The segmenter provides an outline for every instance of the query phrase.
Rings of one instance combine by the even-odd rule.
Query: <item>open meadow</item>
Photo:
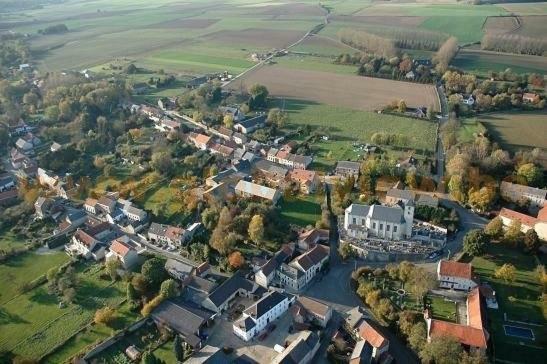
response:
[[[461,49],[451,63],[452,66],[462,69],[466,71],[475,73],[487,78],[489,71],[502,72],[509,68],[514,72],[521,73],[538,73],[543,74],[547,73],[547,57],[529,55],[511,54],[475,49]]]
[[[409,107],[428,106],[432,105],[438,110],[438,99],[434,86],[421,84],[358,76],[337,74],[330,72],[325,72],[286,68],[277,65],[263,67],[247,74],[241,79],[234,82],[232,87],[250,86],[256,83],[264,84],[273,96],[301,99],[315,102],[367,111],[378,110],[395,100],[404,100]]]
[[[481,116],[479,120],[485,125],[492,137],[504,147],[514,151],[521,148],[547,148],[547,114],[539,112],[532,112],[528,113],[495,113]]]

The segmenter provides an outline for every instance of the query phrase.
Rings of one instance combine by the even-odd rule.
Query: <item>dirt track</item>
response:
[[[230,85],[234,88],[239,89],[241,85],[250,86],[256,83],[264,84],[273,96],[280,96],[299,99],[369,111],[379,109],[393,101],[403,99],[409,107],[427,106],[433,105],[438,111],[438,99],[434,86],[391,80],[339,74],[315,71],[299,70],[286,68],[276,65],[270,65],[259,68]]]

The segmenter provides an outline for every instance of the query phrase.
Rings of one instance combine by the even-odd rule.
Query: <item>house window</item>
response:
[[[356,218],[353,218],[353,223],[354,225],[358,223],[356,223]]]
[[[398,226],[396,225],[394,225],[393,230],[393,232],[397,232]]]
[[[365,219],[362,219],[361,222],[362,225],[365,225]]]
[[[381,230],[383,230],[383,224],[380,223],[379,228]]]
[[[373,229],[376,229],[376,222],[373,222]]]
[[[386,231],[388,231],[389,233],[390,229],[390,225],[386,225]]]

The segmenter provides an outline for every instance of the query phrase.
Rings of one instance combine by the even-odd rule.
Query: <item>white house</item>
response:
[[[41,168],[37,168],[37,176],[38,180],[41,185],[46,186],[52,191],[56,193],[56,195],[64,199],[68,199],[67,192],[65,188],[65,184],[60,177],[52,174]]]
[[[147,212],[132,205],[133,204],[129,201],[124,201],[122,211],[123,213],[129,220],[137,222],[142,222],[146,220],[147,216]]]
[[[64,249],[71,255],[77,255],[82,256],[86,259],[90,259],[92,258],[96,261],[103,259],[105,255],[105,248],[101,241],[96,239],[82,230],[78,229],[73,236],[70,244]]]
[[[438,278],[440,288],[445,288],[458,290],[469,291],[477,286],[477,284],[473,279],[473,272],[471,264],[445,260],[441,260],[438,264],[437,269],[437,280]]]
[[[138,263],[139,259],[138,254],[136,250],[130,243],[130,239],[125,235],[112,241],[110,246],[109,251],[106,255],[106,260],[113,259],[119,260],[123,267],[127,269],[133,266]]]
[[[414,214],[414,202],[410,201],[406,204],[400,203],[392,207],[377,205],[372,205],[352,204],[345,210],[344,223],[344,228],[349,236],[356,238],[367,238],[372,236],[392,240],[399,240],[405,238],[410,238],[412,234],[412,230]]]
[[[255,282],[261,286],[267,288],[272,282],[275,278],[277,273],[278,268],[284,263],[287,263],[292,256],[294,251],[289,245],[285,244],[275,255],[264,264],[259,269],[255,274]]]
[[[290,300],[287,295],[274,291],[267,294],[251,306],[244,311],[242,317],[233,324],[233,333],[245,341],[249,341],[263,330],[272,322],[286,312],[294,300],[293,296]]]

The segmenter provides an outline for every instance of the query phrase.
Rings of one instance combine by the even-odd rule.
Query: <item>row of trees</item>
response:
[[[459,48],[457,38],[451,37],[446,40],[438,50],[433,57],[433,63],[436,64],[436,68],[439,73],[443,73],[447,70],[450,63],[457,53]]]
[[[543,38],[535,38],[512,34],[494,34],[488,33],[483,36],[481,43],[482,49],[494,51],[521,54],[537,55],[542,56],[547,52],[547,41]]]
[[[397,55],[397,49],[393,41],[364,31],[347,28],[343,28],[337,33],[340,41],[352,47],[377,55],[388,57],[392,57]]]

